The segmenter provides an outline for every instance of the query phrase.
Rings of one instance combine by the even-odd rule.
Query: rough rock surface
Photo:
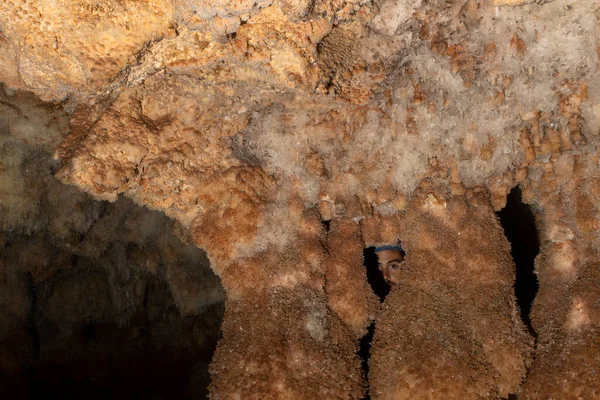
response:
[[[205,254],[193,244],[187,230],[161,213],[136,206],[131,200],[123,198],[114,203],[100,202],[73,187],[59,183],[52,173],[55,166],[51,152],[64,135],[68,116],[61,108],[42,103],[37,97],[1,90],[0,95],[0,195],[0,397],[13,399],[49,397],[64,398],[66,388],[72,397],[87,399],[118,387],[121,392],[111,398],[118,399],[137,394],[147,388],[162,396],[173,398],[206,398],[208,383],[208,367],[217,340],[225,295],[219,280],[212,272]]]
[[[358,398],[366,391],[356,351],[359,336],[375,317],[374,368],[370,376],[373,398],[489,398],[519,391],[522,380],[524,398],[598,396],[598,327],[596,171],[600,118],[599,27],[600,9],[595,1],[490,1],[320,0],[224,1],[160,0],[128,3],[116,0],[65,2],[55,7],[42,0],[11,0],[0,5],[0,78],[9,88],[29,91],[70,117],[68,132],[61,121],[56,142],[57,177],[102,200],[115,201],[121,194],[177,220],[206,252],[228,295],[222,338],[213,363],[212,398]],[[531,316],[538,336],[534,360],[527,375],[531,346],[515,313],[509,252],[492,212],[503,207],[509,190],[521,184],[525,200],[537,208],[543,250],[536,263],[541,288]],[[362,246],[393,242],[400,238],[409,242],[407,265],[424,266],[407,274],[408,284],[392,292],[379,314],[359,264]],[[439,335],[415,342],[419,333],[438,329]],[[14,204],[15,211],[26,217],[31,210]],[[176,301],[187,310],[189,292]],[[417,357],[402,369],[400,361],[406,356]],[[471,281],[460,275],[464,268],[475,276]],[[318,221],[331,221],[328,233]],[[173,283],[186,280],[173,273]],[[38,131],[35,141],[47,140]]]
[[[598,153],[597,144],[588,144],[583,151],[573,151],[568,143],[557,143],[553,130],[544,130],[547,134],[540,138],[540,131],[534,128],[530,130],[534,143],[538,138],[540,145],[532,147],[535,152],[553,153],[543,162],[533,162],[528,169],[539,179],[529,181],[531,201],[536,207],[540,224],[541,252],[536,261],[536,272],[541,286],[532,311],[532,323],[538,335],[536,357],[524,387],[525,398],[531,399],[555,397],[584,398],[594,398],[600,396],[600,383],[597,371],[600,366],[600,338],[597,332],[600,322],[600,265],[598,261],[598,226],[600,222],[598,210]],[[551,152],[548,147],[560,148],[561,153]],[[573,109],[565,109],[566,114]]]
[[[417,195],[408,207],[405,215],[397,223],[397,231],[407,255],[402,265],[401,282],[387,297],[376,321],[370,368],[371,397],[379,399],[478,398],[507,398],[509,394],[518,392],[523,378],[531,361],[532,338],[528,335],[520,319],[513,295],[514,273],[508,250],[508,243],[484,194],[472,193],[465,198],[456,196],[446,201],[441,193],[431,194],[422,197]]]

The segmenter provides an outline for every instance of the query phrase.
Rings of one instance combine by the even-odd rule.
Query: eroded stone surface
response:
[[[401,219],[392,222],[407,254],[401,266],[399,283],[386,298],[381,312],[377,317],[370,366],[370,381],[371,395],[373,399],[486,398],[505,398],[518,391],[530,363],[533,340],[526,332],[520,318],[513,294],[514,272],[507,241],[484,194],[472,194],[466,198],[456,197],[446,200],[444,194],[439,192],[434,195],[416,196]]]
[[[416,254],[435,254],[441,269],[431,279],[454,275],[462,263],[473,266],[474,281],[445,283],[443,295],[424,296],[432,282],[414,275],[415,285],[393,292],[377,322],[382,327],[374,347],[382,364],[395,363],[405,354],[417,354],[428,362],[425,369],[395,369],[397,376],[376,366],[372,382],[377,397],[420,398],[438,387],[459,398],[504,396],[518,390],[529,359],[528,342],[515,319],[507,247],[493,238],[500,232],[490,213],[503,207],[509,189],[522,184],[525,201],[539,206],[543,246],[537,265],[541,286],[532,317],[540,340],[523,395],[533,398],[555,394],[594,396],[599,385],[579,368],[585,363],[571,354],[585,347],[597,359],[597,294],[592,283],[597,270],[595,158],[600,122],[598,75],[598,8],[592,1],[379,1],[179,1],[66,3],[57,8],[31,0],[0,5],[0,79],[13,88],[31,90],[44,100],[67,100],[64,106],[73,112],[69,132],[55,152],[60,166],[57,176],[100,199],[114,201],[121,194],[170,216],[189,229],[196,244],[205,250],[229,295],[224,333],[213,368],[213,397],[356,398],[364,392],[355,343],[376,310],[360,269],[360,246],[393,242],[414,222]],[[392,341],[399,320],[409,337],[412,327],[398,315],[403,306],[411,316],[422,308],[425,330],[438,326],[434,311],[445,310],[444,335],[408,350],[408,341]],[[484,231],[459,239],[460,226],[479,232],[468,221],[469,206],[480,211]],[[427,370],[446,369],[456,368],[455,381],[442,374],[436,382],[427,381]],[[449,347],[473,356],[477,365],[454,363]],[[332,220],[330,238],[321,230],[316,211],[323,220]],[[468,323],[483,317],[494,329]],[[297,375],[303,361],[314,374]],[[311,369],[321,362],[329,379]],[[402,299],[409,294],[419,307],[410,307]],[[278,376],[268,374],[275,364],[283,368]],[[82,14],[81,28],[74,28],[73,20]],[[481,286],[494,297],[481,299]],[[279,350],[269,359],[269,343]],[[450,238],[441,244],[437,229]],[[277,319],[288,309],[294,318]],[[438,348],[439,360],[427,356]],[[470,301],[478,306],[465,312]]]

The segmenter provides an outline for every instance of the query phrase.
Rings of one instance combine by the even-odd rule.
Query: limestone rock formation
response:
[[[261,399],[360,398],[368,392],[373,399],[434,398],[504,398],[516,393],[525,398],[593,398],[599,395],[598,275],[597,150],[600,127],[600,9],[595,1],[426,0],[301,0],[221,1],[187,0],[46,2],[42,0],[9,0],[0,5],[0,79],[9,98],[1,103],[12,120],[1,122],[3,229],[50,229],[49,235],[73,241],[74,251],[91,251],[69,235],[69,222],[38,221],[40,202],[29,201],[56,190],[27,181],[28,165],[46,168],[45,179],[55,188],[54,176],[101,201],[115,202],[121,196],[175,219],[178,232],[204,250],[227,295],[221,339],[211,366],[211,399]],[[508,246],[493,212],[503,208],[508,192],[519,184],[525,200],[535,208],[543,248],[535,263],[541,289],[531,312],[536,341],[521,323],[513,292],[514,270]],[[361,257],[363,248],[399,241],[406,245],[405,280],[380,306],[368,285]],[[194,314],[207,298],[220,298],[192,267],[168,267],[164,275],[180,312]],[[8,274],[11,289],[0,303],[19,328],[0,334],[11,337],[24,329],[28,306],[22,281]],[[360,338],[373,320],[376,328],[368,383],[357,353]],[[34,163],[20,148],[26,144],[54,152],[54,162]],[[156,265],[144,249],[124,253],[147,273],[155,273]],[[75,214],[83,227],[98,211],[93,208]],[[29,272],[35,277],[52,275],[51,266],[38,265]],[[48,205],[77,210],[77,201],[65,204],[49,195]],[[135,229],[142,233],[165,229],[153,224]],[[146,243],[164,240],[150,234]],[[178,258],[168,246],[161,251]],[[6,361],[28,356],[11,354]]]
[[[443,395],[449,398],[499,398],[518,391],[531,361],[533,338],[528,335],[519,317],[512,288],[514,281],[514,267],[508,255],[508,244],[485,195],[475,192],[464,198],[457,196],[446,200],[439,194],[423,197],[417,195],[409,205],[405,214],[396,224],[407,255],[401,271],[401,282],[386,298],[383,309],[377,319],[371,362],[371,398],[390,399],[424,399]]]
[[[53,175],[54,164],[51,152],[64,134],[68,116],[61,107],[44,104],[37,97],[1,90],[0,95],[0,147],[2,154],[0,166],[0,338],[0,397],[22,399],[45,397],[64,398],[66,388],[71,396],[84,399],[118,387],[120,393],[114,399],[124,398],[148,386],[158,395],[205,397],[209,380],[208,368],[217,339],[225,295],[219,280],[212,272],[205,254],[193,244],[188,231],[159,212],[147,210],[124,198],[114,203],[100,202],[73,187],[60,184]]]

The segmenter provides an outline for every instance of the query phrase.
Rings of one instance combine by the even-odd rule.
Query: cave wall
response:
[[[227,291],[226,311],[222,327],[223,337],[220,341],[211,366],[211,398],[232,398],[255,399],[272,397],[281,398],[361,398],[364,392],[363,380],[355,332],[329,309],[325,289],[325,236],[318,214],[314,210],[301,220],[298,230],[298,243],[292,243],[281,251],[268,250],[258,256],[242,258],[232,263],[222,272],[223,284]],[[358,324],[366,325],[368,316],[363,315]]]
[[[598,297],[598,230],[597,187],[598,151],[595,144],[586,145],[584,151],[568,151],[572,144],[555,140],[555,132],[545,130],[548,135],[540,136],[540,130],[532,129],[533,150],[550,156],[543,162],[534,162],[528,167],[539,179],[528,181],[528,199],[536,208],[539,221],[541,251],[536,260],[535,268],[540,287],[532,308],[532,324],[538,336],[535,361],[524,386],[524,392],[528,398],[546,398],[558,394],[571,397],[594,398],[600,394],[597,375],[593,371],[599,367],[598,353],[600,348],[600,339],[596,333],[599,320]]]
[[[56,178],[110,203],[122,195],[172,218],[205,253],[228,294],[222,336],[212,367],[212,398],[360,398],[367,389],[356,352],[359,339],[372,319],[376,321],[371,388],[373,398],[490,398],[518,392],[526,374],[522,395],[529,399],[561,394],[568,398],[597,395],[598,383],[583,366],[597,361],[597,267],[595,177],[600,116],[598,77],[599,8],[595,2],[567,0],[415,1],[178,1],[122,2],[115,0],[65,3],[51,10],[40,1],[18,0],[0,5],[1,80],[11,90],[25,90],[64,113],[55,136],[51,127],[15,133],[35,142],[48,140],[56,161]],[[538,336],[534,351],[515,310],[509,249],[492,212],[503,207],[509,190],[520,184],[526,202],[536,207],[543,249],[535,264],[541,288],[533,308],[532,321]],[[407,284],[392,292],[380,311],[360,266],[362,247],[407,240]],[[170,286],[179,308],[187,311],[203,298],[177,288],[198,280],[171,273]],[[417,323],[428,332],[437,328],[441,335],[415,345]],[[25,215],[34,209],[15,202],[8,215]],[[27,194],[26,180],[8,174]],[[403,353],[415,358],[405,363]]]
[[[59,106],[48,105],[32,95],[19,93],[3,88],[0,92],[0,148],[3,155],[0,166],[1,193],[0,202],[0,326],[0,393],[8,398],[40,398],[44,396],[100,396],[107,391],[119,389],[121,393],[111,398],[123,398],[148,390],[168,398],[185,398],[186,392],[193,398],[205,398],[209,381],[208,368],[218,336],[225,294],[218,278],[211,270],[205,253],[194,245],[187,230],[160,212],[145,209],[124,198],[112,203],[98,201],[73,187],[61,184],[52,174],[55,167],[51,152],[66,131],[69,113]]]
[[[483,398],[508,398],[509,394],[517,393],[532,361],[533,340],[521,320],[514,296],[514,265],[510,256],[509,245],[490,205],[488,194],[471,192],[464,196],[451,196],[436,191],[436,194],[416,195],[407,208],[406,213],[390,222],[396,229],[406,255],[399,272],[400,283],[393,287],[376,319],[369,379],[372,399]]]

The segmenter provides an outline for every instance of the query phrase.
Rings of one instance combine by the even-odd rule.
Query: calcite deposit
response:
[[[79,1],[9,0],[0,4],[0,78],[8,97],[25,96],[39,108],[16,107],[14,98],[4,112],[22,115],[2,129],[8,143],[38,144],[54,154],[50,175],[100,200],[113,202],[122,197],[167,215],[206,254],[227,295],[221,338],[211,365],[211,399],[360,399],[368,393],[373,399],[524,398],[593,398],[600,396],[599,275],[598,209],[598,137],[600,133],[600,5],[595,1],[427,0],[225,0]],[[521,186],[524,201],[534,207],[542,249],[534,264],[541,288],[532,308],[533,336],[521,321],[513,290],[515,271],[508,244],[495,215],[514,186]],[[380,305],[369,286],[362,263],[363,248],[401,241],[405,247],[404,279]],[[21,205],[19,193],[40,197],[45,188],[27,182],[12,166],[24,165],[14,144],[3,150],[3,226],[18,226],[40,204]],[[200,279],[190,267],[169,267],[165,276],[180,312],[194,314],[207,294],[187,285]],[[12,292],[1,304],[22,326],[28,313],[21,278],[6,275]],[[375,322],[368,380],[357,354],[359,340]],[[141,262],[141,270],[152,273],[153,263]],[[140,235],[157,227],[139,226]],[[41,121],[27,128],[26,119]],[[7,361],[28,355],[11,354]]]
[[[485,195],[478,193],[444,199],[440,193],[434,195],[415,195],[403,216],[396,224],[398,234],[407,253],[400,274],[400,282],[387,297],[382,310],[377,319],[371,359],[371,398],[391,399],[456,398],[499,398],[518,392],[531,360],[531,348],[533,341],[522,325],[514,300],[514,267],[509,257],[508,244]]]

